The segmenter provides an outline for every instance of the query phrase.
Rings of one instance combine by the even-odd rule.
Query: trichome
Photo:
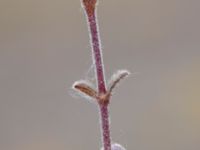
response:
[[[74,89],[80,93],[90,97],[91,98],[95,100],[98,105],[100,117],[100,123],[102,134],[102,149],[105,150],[125,150],[121,145],[117,144],[112,144],[110,133],[109,111],[108,107],[109,105],[113,90],[120,80],[126,77],[130,73],[126,70],[120,70],[118,71],[112,76],[108,86],[106,86],[104,70],[103,56],[102,55],[101,42],[99,34],[98,22],[97,18],[97,14],[96,10],[97,0],[81,0],[81,3],[83,8],[85,12],[85,15],[87,19],[87,23],[89,31],[91,48],[92,48],[92,55],[95,66],[96,85],[96,89],[85,81],[84,80],[78,81],[76,81],[73,85],[73,89]]]

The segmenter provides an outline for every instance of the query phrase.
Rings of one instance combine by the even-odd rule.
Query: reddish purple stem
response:
[[[105,81],[104,76],[103,63],[101,49],[100,43],[100,39],[97,25],[97,21],[95,13],[92,15],[88,16],[89,26],[90,24],[91,42],[93,50],[94,58],[94,59],[96,67],[96,71],[97,81],[99,93],[106,93]]]
[[[98,89],[99,94],[104,94],[107,92],[106,89],[104,75],[104,70],[102,54],[101,50],[99,33],[97,23],[96,14],[95,12],[91,15],[87,15],[90,29],[91,43],[93,50],[93,55],[96,67],[96,73]],[[103,140],[104,150],[111,150],[111,142],[109,124],[109,116],[108,107],[108,103],[106,104],[102,103],[104,104],[99,104],[101,120],[102,130],[102,136]]]
[[[100,105],[101,122],[102,126],[103,138],[104,150],[111,150],[111,142],[110,135],[109,122],[109,118],[108,105]]]

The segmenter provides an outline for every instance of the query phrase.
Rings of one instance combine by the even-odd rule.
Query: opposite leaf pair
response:
[[[118,72],[113,75],[109,83],[107,91],[104,95],[104,93],[100,93],[96,91],[97,90],[93,88],[90,84],[83,80],[79,81],[76,81],[73,85],[73,89],[75,89],[77,91],[82,93],[91,98],[96,99],[99,104],[108,104],[113,90],[119,82],[120,81],[126,77],[130,74],[127,70],[119,70]]]

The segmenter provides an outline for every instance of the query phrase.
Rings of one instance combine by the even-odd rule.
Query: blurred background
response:
[[[119,69],[129,69],[133,74],[115,90],[110,107],[112,140],[121,144],[129,150],[200,150],[200,144],[200,28],[200,1],[196,0],[119,0],[100,0],[98,7],[98,14],[106,72],[106,77],[108,81],[112,73]],[[0,0],[0,150],[98,150],[101,146],[98,113],[97,106],[81,98],[70,89],[73,82],[80,79],[86,79],[95,84],[88,32],[84,14],[79,0]]]

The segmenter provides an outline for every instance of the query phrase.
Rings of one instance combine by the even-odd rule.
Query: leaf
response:
[[[108,91],[111,93],[116,86],[119,82],[130,74],[130,72],[126,70],[120,70],[118,71],[116,72],[118,73],[113,74],[112,78],[111,76],[111,82],[110,80]]]
[[[75,89],[75,90],[84,94],[92,98],[97,98],[97,93],[95,89],[93,89],[87,81],[82,80],[80,81],[76,81],[73,85],[73,89]]]

